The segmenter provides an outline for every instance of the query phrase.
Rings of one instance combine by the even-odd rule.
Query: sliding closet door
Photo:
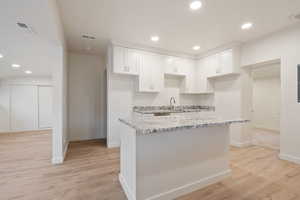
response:
[[[51,128],[52,126],[52,87],[48,86],[39,86],[38,89],[38,95],[39,119],[39,128],[43,129],[44,128]]]
[[[10,110],[11,111],[10,122],[11,130],[16,131],[32,130],[36,129],[37,125],[36,123],[37,121],[37,90],[37,86],[18,85],[16,86],[11,86],[11,94],[10,99],[11,103]]]

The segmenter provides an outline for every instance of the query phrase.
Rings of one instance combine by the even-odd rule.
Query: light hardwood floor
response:
[[[75,142],[70,144],[66,160],[64,164],[55,166],[51,165],[51,132],[34,132],[36,133],[4,134],[0,134],[0,199],[7,200],[13,199],[40,200],[125,200],[126,198],[121,188],[117,177],[119,170],[119,153],[118,149],[106,149],[104,141],[99,140],[82,142]],[[247,148],[231,148],[231,165],[233,172],[231,177],[223,181],[187,195],[177,199],[179,200],[296,200],[300,199],[300,165],[293,164],[286,161],[282,161],[277,158],[278,151],[254,146]]]

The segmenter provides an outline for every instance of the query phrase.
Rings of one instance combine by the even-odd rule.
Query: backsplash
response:
[[[215,107],[213,106],[192,105],[183,105],[181,106],[173,106],[175,107],[167,106],[134,106],[133,109],[134,112],[145,114],[151,114],[159,112],[177,112],[175,113],[182,112],[196,112],[211,111],[215,111]]]

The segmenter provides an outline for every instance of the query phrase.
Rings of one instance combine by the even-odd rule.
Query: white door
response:
[[[11,130],[16,131],[32,130],[36,129],[37,125],[36,123],[37,119],[37,91],[36,86],[26,86],[18,85],[16,86],[11,86],[11,108],[10,106],[11,118],[10,116],[11,121],[10,126],[11,124]]]
[[[38,119],[39,128],[48,128],[52,127],[52,87],[48,86],[39,86],[38,89],[38,104],[39,110],[38,115],[39,121]]]

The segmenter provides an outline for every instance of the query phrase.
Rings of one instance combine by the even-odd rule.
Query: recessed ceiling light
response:
[[[14,68],[20,68],[22,66],[18,64],[12,64],[11,66]]]
[[[151,36],[151,40],[155,42],[159,41],[159,36]]]
[[[0,58],[3,58],[4,57],[3,54],[0,54]]]
[[[253,24],[250,22],[246,22],[248,23],[244,23],[241,27],[241,29],[246,30],[250,29],[251,27],[252,29]]]
[[[25,73],[28,74],[32,74],[32,71],[28,70],[26,70]]]
[[[199,50],[200,48],[201,47],[197,45],[193,47],[193,50]]]
[[[190,3],[190,9],[193,10],[197,10],[201,8],[202,6],[202,2],[200,1],[194,1]]]

